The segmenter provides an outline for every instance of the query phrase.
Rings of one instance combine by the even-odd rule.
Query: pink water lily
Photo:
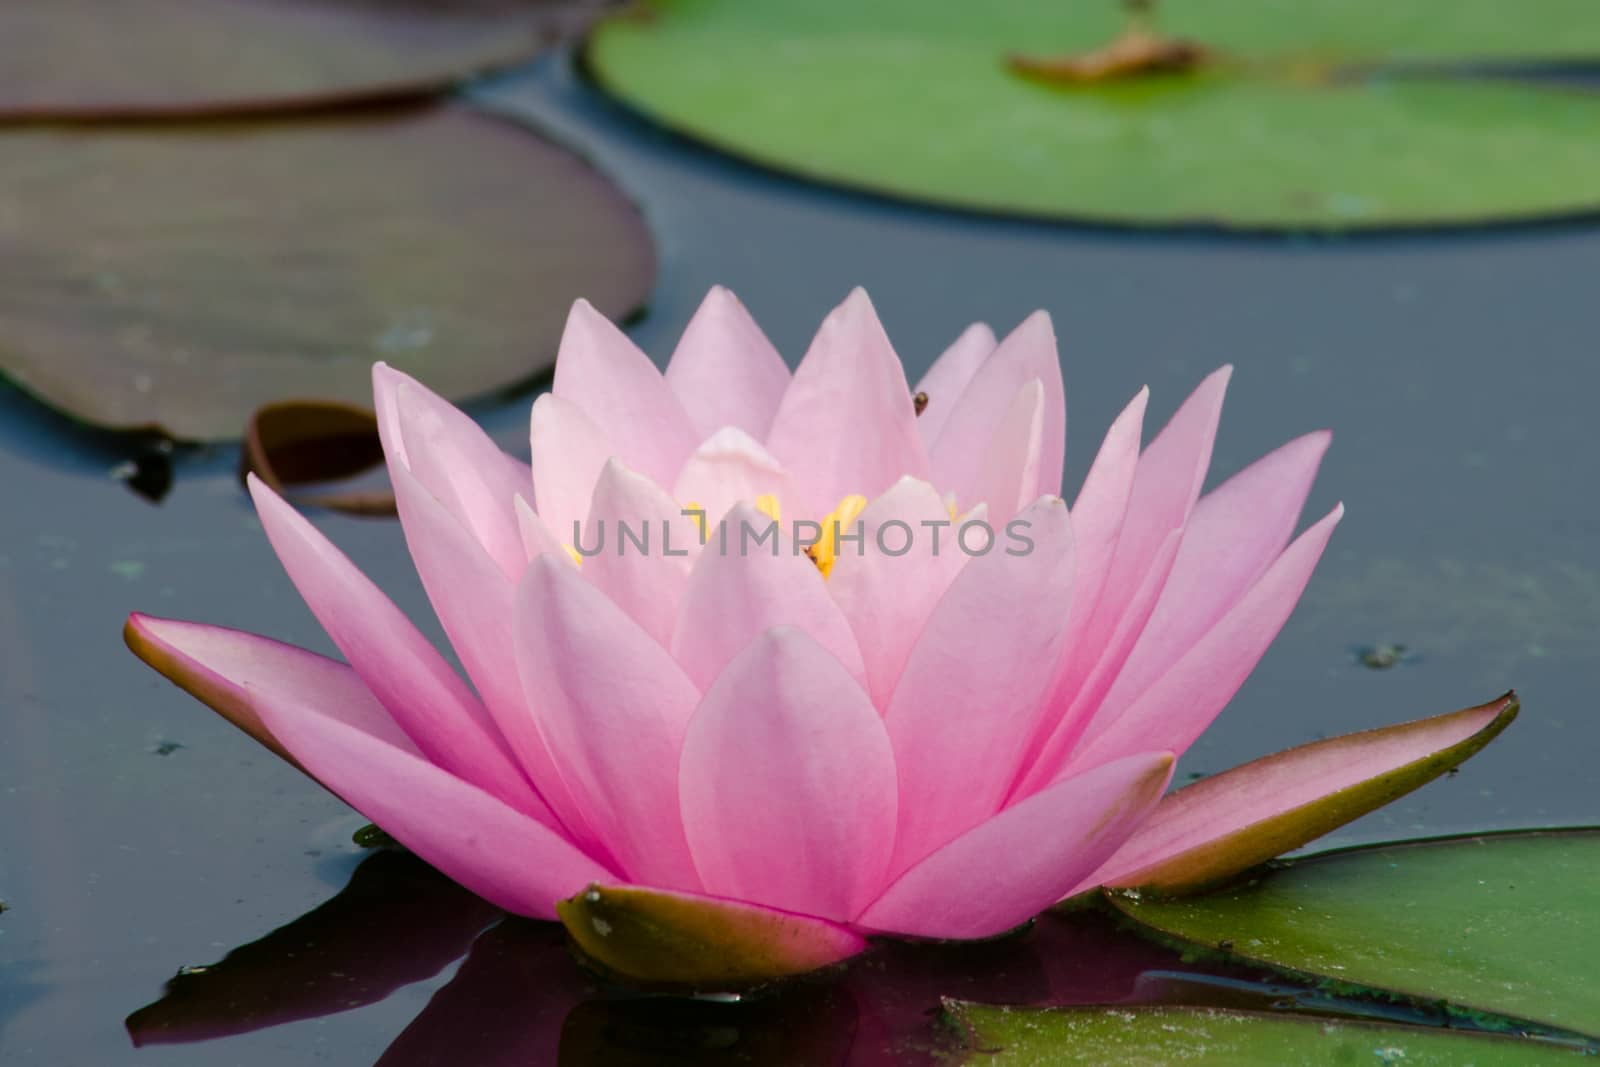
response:
[[[571,312],[551,392],[532,405],[531,469],[500,451],[471,420],[407,376],[380,364],[374,371],[377,412],[406,542],[469,685],[380,590],[307,521],[258,481],[250,485],[264,528],[291,579],[348,663],[233,630],[134,615],[127,636],[138,654],[296,764],[459,883],[515,914],[567,920],[586,947],[615,931],[594,907],[644,899],[651,921],[726,932],[737,974],[786,973],[851,955],[872,935],[979,939],[1015,926],[1073,891],[1195,849],[1219,818],[1233,828],[1269,817],[1369,770],[1354,756],[1266,792],[1217,789],[1214,805],[1161,824],[1159,847],[1134,837],[1165,792],[1173,764],[1229,701],[1288,617],[1342,512],[1339,508],[1292,536],[1329,435],[1318,431],[1288,443],[1201,496],[1229,370],[1210,374],[1143,448],[1144,391],[1113,421],[1070,507],[1062,500],[1065,392],[1049,317],[1037,312],[999,343],[985,326],[970,327],[912,388],[865,293],[857,291],[828,316],[793,374],[731,292],[712,290],[663,371],[584,302]],[[719,521],[778,530],[754,551],[721,546],[709,529]],[[604,537],[623,523],[655,532],[649,547]],[[841,521],[811,545],[801,521]],[[978,552],[984,529],[1019,533]]]

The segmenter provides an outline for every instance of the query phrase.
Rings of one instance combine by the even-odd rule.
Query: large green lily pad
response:
[[[1317,1067],[1336,1064],[1419,1067],[1536,1067],[1581,1060],[1584,1052],[1540,1042],[1457,1031],[1198,1008],[1166,1007],[1114,1008],[1010,1008],[964,1003],[947,1004],[947,1017],[964,1032],[972,1051],[965,1063],[1002,1066],[1045,1065],[1100,1067],[1113,1064],[1145,1067],[1200,1064],[1227,1067]]]
[[[0,119],[169,115],[247,111],[348,102],[439,88],[465,76],[526,59],[600,7],[596,0],[8,0],[0,4]]]
[[[34,395],[88,422],[115,428],[156,427],[185,440],[238,438],[260,405],[295,398],[370,404],[370,366],[384,359],[456,400],[495,391],[549,369],[570,303],[585,296],[610,318],[625,316],[642,304],[652,283],[655,257],[638,210],[607,180],[575,155],[513,125],[454,106],[298,120],[106,128],[29,128],[0,133],[0,369]]]
[[[1594,977],[1600,967],[1600,830],[1513,833],[1445,839],[1329,853],[1292,863],[1237,888],[1179,901],[1134,894],[1112,895],[1112,902],[1130,918],[1163,934],[1278,968],[1600,1036],[1600,989]]]
[[[1600,92],[1462,78],[1342,77],[1336,72],[1396,61],[1600,57],[1600,7],[1582,0],[1526,0],[1511,17],[1501,0],[1170,0],[1160,6],[1161,29],[1212,48],[1220,58],[1197,71],[1072,87],[1027,82],[1005,68],[1007,54],[1088,52],[1115,37],[1122,16],[1114,0],[1038,3],[1033,0],[887,0],[869,4],[848,0],[656,0],[653,18],[617,18],[596,29],[587,52],[590,66],[604,87],[666,124],[745,157],[802,175],[893,195],[980,210],[1122,223],[1327,228],[1453,224],[1600,210]]]

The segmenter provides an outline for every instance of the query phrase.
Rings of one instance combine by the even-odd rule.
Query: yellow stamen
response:
[[[578,551],[574,545],[567,543],[564,547],[575,564],[581,567],[583,563],[584,558]]]
[[[700,543],[704,544],[708,538],[708,526],[705,508],[699,503],[691,501],[683,504],[683,509],[696,524],[698,528]]]
[[[756,508],[776,523],[782,523],[781,508],[778,498],[775,494],[761,494],[755,501]]]
[[[844,498],[836,508],[820,521],[822,529],[819,541],[806,549],[807,555],[811,558],[825,578],[829,576],[839,554],[840,542],[843,537],[854,535],[856,521],[868,503],[867,498],[857,493]]]

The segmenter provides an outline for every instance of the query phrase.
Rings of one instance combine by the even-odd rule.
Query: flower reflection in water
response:
[[[364,1007],[409,984],[431,978],[465,955],[460,968],[378,1058],[381,1067],[470,1064],[787,1063],[861,1065],[935,1062],[954,1038],[938,1022],[942,997],[1012,1004],[1140,1003],[1167,1000],[1264,1006],[1286,994],[1261,973],[1230,966],[1186,963],[1178,954],[1118,928],[1116,921],[1094,910],[1044,915],[1023,932],[990,942],[955,944],[886,943],[850,963],[734,1001],[643,995],[607,986],[580,966],[560,925],[505,916],[405,852],[380,851],[363,860],[344,889],[325,904],[207,967],[187,968],[169,982],[162,998],[130,1015],[126,1025],[136,1045],[207,1041]]]

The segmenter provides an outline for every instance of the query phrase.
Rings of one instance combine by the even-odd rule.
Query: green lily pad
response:
[[[1164,935],[1294,973],[1389,990],[1403,995],[1600,1036],[1600,993],[1594,981],[1600,948],[1600,829],[1514,833],[1443,839],[1328,853],[1293,862],[1241,886],[1196,898],[1165,900],[1135,893],[1110,895],[1111,902],[1130,918]]]
[[[654,253],[640,214],[609,181],[574,154],[502,120],[448,105],[296,120],[126,127],[31,127],[0,133],[0,371],[31,393],[89,423],[120,429],[154,427],[182,439],[237,439],[262,404],[291,399],[371,403],[371,363],[383,359],[457,400],[521,383],[550,367],[572,301],[584,296],[613,320],[638,309],[653,283]]]
[[[204,0],[47,0],[0,3],[0,119],[143,117],[247,112],[361,102],[440,89],[464,77],[527,59],[580,25],[599,5],[583,0]]]
[[[1584,0],[1529,0],[1509,19],[1500,0],[1301,0],[1171,0],[1159,8],[1161,30],[1200,43],[1218,58],[1191,72],[1061,87],[1021,79],[1004,66],[1008,55],[1086,52],[1116,35],[1122,14],[1112,0],[1074,2],[898,0],[867,4],[846,0],[657,0],[654,18],[616,18],[596,28],[587,51],[590,68],[605,88],[659,121],[741,156],[805,176],[881,193],[977,210],[1144,225],[1207,224],[1235,227],[1348,228],[1454,224],[1543,217],[1600,209],[1600,93],[1459,77],[1341,76],[1340,71],[1391,62],[1600,57],[1600,10]]]
[[[1212,1009],[1173,1007],[1107,1008],[1010,1008],[949,1001],[945,1016],[963,1031],[972,1051],[965,1063],[1001,1065],[1129,1065],[1210,1064],[1231,1067],[1280,1067],[1334,1064],[1419,1067],[1541,1067],[1583,1058],[1584,1052],[1539,1041],[1457,1031]]]

